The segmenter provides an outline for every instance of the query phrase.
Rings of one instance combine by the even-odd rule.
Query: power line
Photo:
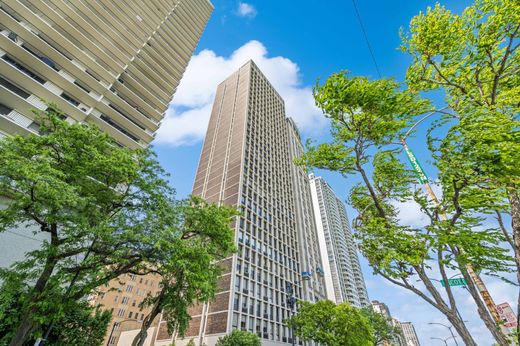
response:
[[[360,25],[364,38],[368,47],[369,51],[370,54],[379,78],[382,78],[375,56],[373,51],[363,24],[357,5],[355,0],[352,0],[353,6],[355,10],[356,16]]]

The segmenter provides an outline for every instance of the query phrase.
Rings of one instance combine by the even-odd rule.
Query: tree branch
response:
[[[509,37],[509,42],[507,46],[505,51],[504,56],[501,61],[498,69],[495,74],[491,95],[491,104],[495,103],[496,96],[499,82],[501,78],[501,75],[504,71],[507,60],[510,54],[515,50],[518,45],[515,48],[511,49],[516,33],[520,30],[520,24],[518,24],[516,28],[513,32]]]
[[[399,286],[409,290],[413,292],[418,295],[430,304],[435,307],[438,308],[438,306],[436,302],[435,302],[421,291],[412,285],[411,285],[403,278],[402,277],[403,282],[400,282],[392,278],[381,272],[376,273],[382,276],[389,281]]]
[[[495,210],[497,217],[496,217],[500,228],[506,239],[513,249],[515,249],[514,243],[512,238],[511,237],[511,236],[507,230],[503,222],[503,219],[500,211],[499,210]]]
[[[444,281],[445,285],[445,289],[448,296],[449,301],[451,309],[456,312],[456,305],[452,290],[450,285],[449,284],[447,276],[445,270],[443,262],[443,252],[441,247],[439,246],[437,253],[438,253],[438,262],[439,270]]]

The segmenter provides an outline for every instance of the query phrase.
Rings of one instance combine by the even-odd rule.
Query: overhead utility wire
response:
[[[379,78],[381,78],[382,77],[373,51],[363,24],[357,5],[355,0],[352,0],[353,6],[359,23],[365,40],[367,45],[373,62]]]

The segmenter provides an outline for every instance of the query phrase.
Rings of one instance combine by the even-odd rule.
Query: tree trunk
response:
[[[447,305],[442,297],[438,291],[433,285],[422,268],[418,267],[414,267],[420,278],[434,299],[436,304],[429,303],[433,306],[446,316],[446,317],[454,327],[466,346],[478,346],[471,335],[464,322],[458,313],[458,311],[454,300],[451,308]]]
[[[30,295],[29,306],[21,316],[19,324],[14,335],[9,344],[9,346],[21,346],[29,338],[31,333],[38,327],[38,324],[32,319],[34,314],[37,313],[37,309],[36,304],[40,302],[40,296],[44,291],[48,282],[57,263],[57,261],[53,255],[54,251],[51,251],[47,256],[43,271],[34,286]],[[51,248],[57,249],[58,245],[57,229],[56,225],[52,225],[50,230],[51,236]]]
[[[450,311],[446,314],[445,314],[449,322],[450,322],[461,338],[465,345],[470,346],[477,346],[477,345],[473,338],[471,334],[464,323],[456,312],[454,313]]]
[[[460,269],[463,276],[467,283],[467,288],[476,304],[479,316],[486,326],[494,338],[498,345],[503,346],[508,346],[509,344],[506,336],[502,332],[500,328],[493,319],[482,300],[478,291],[475,285],[463,264],[459,263]]]
[[[157,301],[154,305],[152,311],[146,317],[143,322],[141,329],[132,342],[132,346],[142,346],[147,338],[147,330],[151,325],[156,316],[160,313],[164,294],[164,288],[160,293],[158,297]]]
[[[520,284],[520,200],[517,189],[513,186],[507,188],[509,202],[511,207],[511,221],[513,233],[513,238],[515,261],[517,268],[517,279]],[[520,290],[517,299],[517,328],[516,332],[517,338],[517,342],[520,346]]]
[[[38,326],[36,322],[32,320],[33,315],[37,312],[37,308],[34,304],[39,301],[38,296],[43,292],[48,281],[56,264],[54,260],[48,259],[43,271],[38,280],[33,290],[32,295],[31,304],[25,313],[23,313],[20,319],[20,322],[17,328],[14,336],[10,342],[8,346],[20,346],[27,340],[30,335]]]

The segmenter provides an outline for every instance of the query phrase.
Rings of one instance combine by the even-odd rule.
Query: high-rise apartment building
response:
[[[413,325],[411,322],[400,322],[400,325],[404,335],[405,342],[406,342],[405,346],[420,346],[420,343]]]
[[[152,141],[176,88],[213,9],[212,4],[207,0],[151,0],[147,1],[127,0],[79,0],[75,1],[55,0],[10,0],[0,2],[0,135],[38,133],[39,125],[34,119],[33,109],[44,110],[47,106],[42,100],[54,103],[65,113],[68,121],[93,122],[109,134],[120,144],[132,148],[144,147]]]
[[[307,173],[303,167],[291,163],[291,172],[296,208],[296,220],[298,232],[298,241],[301,260],[302,278],[304,280],[302,300],[313,302],[326,298],[325,275],[316,226],[314,213],[311,196],[310,185]],[[295,123],[291,118],[287,118],[290,147],[289,148],[290,157],[291,161],[302,156],[304,152],[304,150],[298,129]]]
[[[192,319],[184,340],[177,340],[175,344],[182,345],[192,339],[205,343],[209,346],[214,345],[218,337],[237,329],[247,330],[261,336],[263,345],[279,345],[288,344],[292,341],[289,329],[283,322],[292,314],[288,305],[287,287],[292,284],[297,298],[319,299],[324,293],[322,279],[314,272],[320,267],[318,251],[308,258],[301,252],[307,250],[299,245],[307,238],[312,239],[312,222],[298,208],[305,205],[308,210],[311,203],[302,196],[295,198],[296,191],[305,190],[305,184],[299,185],[293,180],[298,173],[292,161],[297,146],[291,146],[291,140],[295,140],[295,129],[290,121],[286,120],[284,102],[281,97],[254,63],[249,61],[218,86],[194,184],[193,193],[211,201],[237,206],[243,211],[243,217],[238,217],[234,225],[238,253],[222,262],[226,270],[219,283],[219,291],[214,302],[191,309]]]
[[[110,135],[121,145],[131,148],[142,148],[152,141],[213,9],[210,0],[74,0],[9,0],[0,2],[0,137],[12,134],[39,134],[39,126],[31,109],[45,110],[47,106],[43,101],[54,103],[65,114],[68,121],[88,122],[95,124]],[[108,334],[113,331],[111,340],[104,341],[116,346],[121,330],[138,327],[147,311],[137,308],[148,292],[155,292],[158,280],[152,276],[141,278],[126,276],[112,281],[108,287],[114,290],[102,289],[92,302],[114,311]],[[39,247],[47,235],[31,233],[38,228],[29,224],[0,234],[0,267],[7,267],[33,249]],[[0,194],[0,207],[9,202]]]
[[[338,303],[347,301],[353,305],[359,307],[370,305],[366,288],[357,253],[357,248],[350,227],[344,203],[337,197],[332,189],[324,179],[311,174],[309,175],[312,198],[320,246],[324,263],[326,279],[327,298]]]

